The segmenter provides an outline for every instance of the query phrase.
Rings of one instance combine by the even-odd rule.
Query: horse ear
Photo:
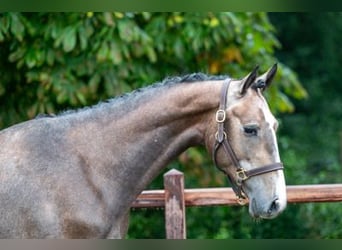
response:
[[[277,63],[275,63],[271,68],[262,75],[256,79],[255,83],[253,86],[253,88],[258,89],[256,88],[262,89],[263,92],[271,83],[277,71]]]
[[[252,86],[256,79],[257,73],[259,66],[256,66],[253,71],[249,73],[246,77],[242,79],[242,82],[240,90],[240,94],[243,96],[246,92],[248,88]]]

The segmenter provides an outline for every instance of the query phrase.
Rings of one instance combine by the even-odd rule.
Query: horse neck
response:
[[[130,193],[134,196],[140,193],[161,171],[167,164],[188,147],[203,144],[206,131],[209,121],[212,121],[219,104],[219,99],[222,81],[208,82],[175,84],[171,86],[163,86],[140,94],[136,97],[133,104],[128,101],[127,103],[123,102],[121,107],[116,107],[108,113],[107,118],[108,122],[104,122],[107,126],[100,129],[105,134],[101,136],[106,141],[105,145],[111,145],[111,152],[107,152],[107,157],[110,156],[110,164],[106,163],[104,165],[113,167],[113,174],[120,184],[116,189],[125,192],[125,198],[129,200]],[[132,191],[127,193],[127,189]],[[100,161],[105,159],[97,159]]]

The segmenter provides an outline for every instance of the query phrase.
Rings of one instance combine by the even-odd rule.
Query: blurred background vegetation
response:
[[[281,124],[278,139],[281,156],[286,168],[285,172],[287,184],[341,183],[341,123],[342,101],[340,94],[342,86],[339,82],[342,53],[340,42],[342,35],[342,13],[336,13],[158,13],[129,13],[113,12],[99,13],[88,12],[84,13],[0,13],[0,128],[4,128],[21,121],[34,118],[38,113],[57,113],[63,110],[89,105],[159,81],[165,77],[200,71],[211,74],[229,74],[236,79],[242,77],[257,65],[264,71],[277,61],[279,68],[274,84],[267,93],[267,98],[273,111],[279,119]],[[340,202],[320,204],[290,204],[283,214],[274,220],[255,222],[250,218],[246,207],[187,208],[187,238],[342,238],[342,211]],[[214,166],[209,156],[202,147],[188,150],[165,169],[176,168],[184,172],[187,188],[227,186],[225,178]],[[165,238],[164,210],[132,210],[128,238]],[[159,190],[162,186],[162,174],[147,188]]]

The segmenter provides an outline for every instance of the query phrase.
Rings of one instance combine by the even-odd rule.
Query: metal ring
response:
[[[217,109],[216,116],[216,121],[217,123],[221,123],[225,122],[226,118],[226,114],[225,110],[221,109],[219,109],[218,111]],[[221,116],[223,117],[220,117]]]
[[[238,169],[237,168],[236,175],[237,173],[238,183],[241,183],[249,178],[246,173],[246,170],[242,168]]]

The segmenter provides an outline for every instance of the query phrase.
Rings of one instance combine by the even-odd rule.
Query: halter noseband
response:
[[[215,142],[212,155],[215,164],[219,170],[224,171],[218,166],[216,156],[219,148],[222,146],[225,152],[230,158],[232,162],[236,169],[236,182],[234,179],[229,173],[226,173],[232,185],[233,190],[237,196],[239,205],[245,205],[247,199],[242,187],[243,182],[252,177],[255,176],[279,170],[283,170],[283,164],[279,162],[255,168],[250,170],[246,170],[241,167],[238,159],[227,137],[225,130],[226,113],[225,109],[227,108],[227,100],[228,90],[230,85],[231,79],[228,79],[224,81],[221,93],[220,102],[219,108],[216,113],[216,121],[218,125],[218,129],[215,135]]]

